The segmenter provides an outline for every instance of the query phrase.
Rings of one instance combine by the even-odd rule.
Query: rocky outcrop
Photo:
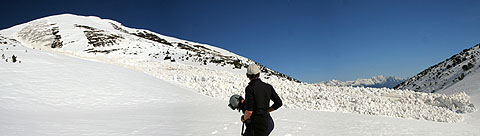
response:
[[[75,27],[84,28],[84,33],[87,38],[89,42],[87,43],[95,47],[102,47],[109,46],[117,44],[117,40],[119,39],[123,39],[124,38],[120,36],[115,34],[110,34],[107,32],[103,30],[97,29],[89,26],[81,25],[76,24]]]

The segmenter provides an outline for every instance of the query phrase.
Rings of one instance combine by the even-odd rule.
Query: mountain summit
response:
[[[32,48],[48,50],[53,50],[77,55],[93,54],[114,55],[139,59],[165,61],[190,65],[200,65],[217,69],[221,69],[237,73],[244,73],[245,69],[249,64],[258,63],[250,59],[237,55],[226,50],[205,44],[197,43],[166,36],[148,30],[128,28],[124,26],[120,23],[112,20],[91,16],[81,16],[69,14],[60,14],[39,19],[23,24],[19,25],[0,31],[0,34],[17,39],[23,44]],[[301,82],[291,77],[273,70],[272,70],[260,64],[262,75],[267,78],[276,77],[296,82]]]

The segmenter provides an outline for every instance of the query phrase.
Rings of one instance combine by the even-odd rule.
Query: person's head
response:
[[[248,66],[247,69],[247,74],[246,72],[247,77],[251,80],[259,78],[260,74],[260,68],[259,66],[255,64],[252,64]]]

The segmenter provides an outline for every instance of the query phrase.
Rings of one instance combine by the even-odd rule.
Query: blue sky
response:
[[[114,0],[90,1],[86,0],[78,1],[24,1],[2,1],[0,28],[1,29],[42,17],[64,13],[69,13],[83,15],[92,15],[115,20],[129,27],[146,29],[177,38],[209,44],[223,48],[254,60],[273,69],[303,81],[314,82],[332,79],[345,80],[352,80],[379,75],[406,77],[410,77],[433,65],[446,59],[464,49],[472,47],[480,42],[480,0],[460,0],[450,1],[435,0],[431,1],[411,0],[329,0],[307,1],[288,0],[264,1],[202,0],[183,1],[179,0],[159,1],[126,1]]]

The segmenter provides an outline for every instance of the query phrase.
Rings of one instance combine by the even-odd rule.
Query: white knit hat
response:
[[[250,75],[254,75],[260,73],[260,69],[258,65],[254,64],[250,64],[247,69],[247,74]]]

